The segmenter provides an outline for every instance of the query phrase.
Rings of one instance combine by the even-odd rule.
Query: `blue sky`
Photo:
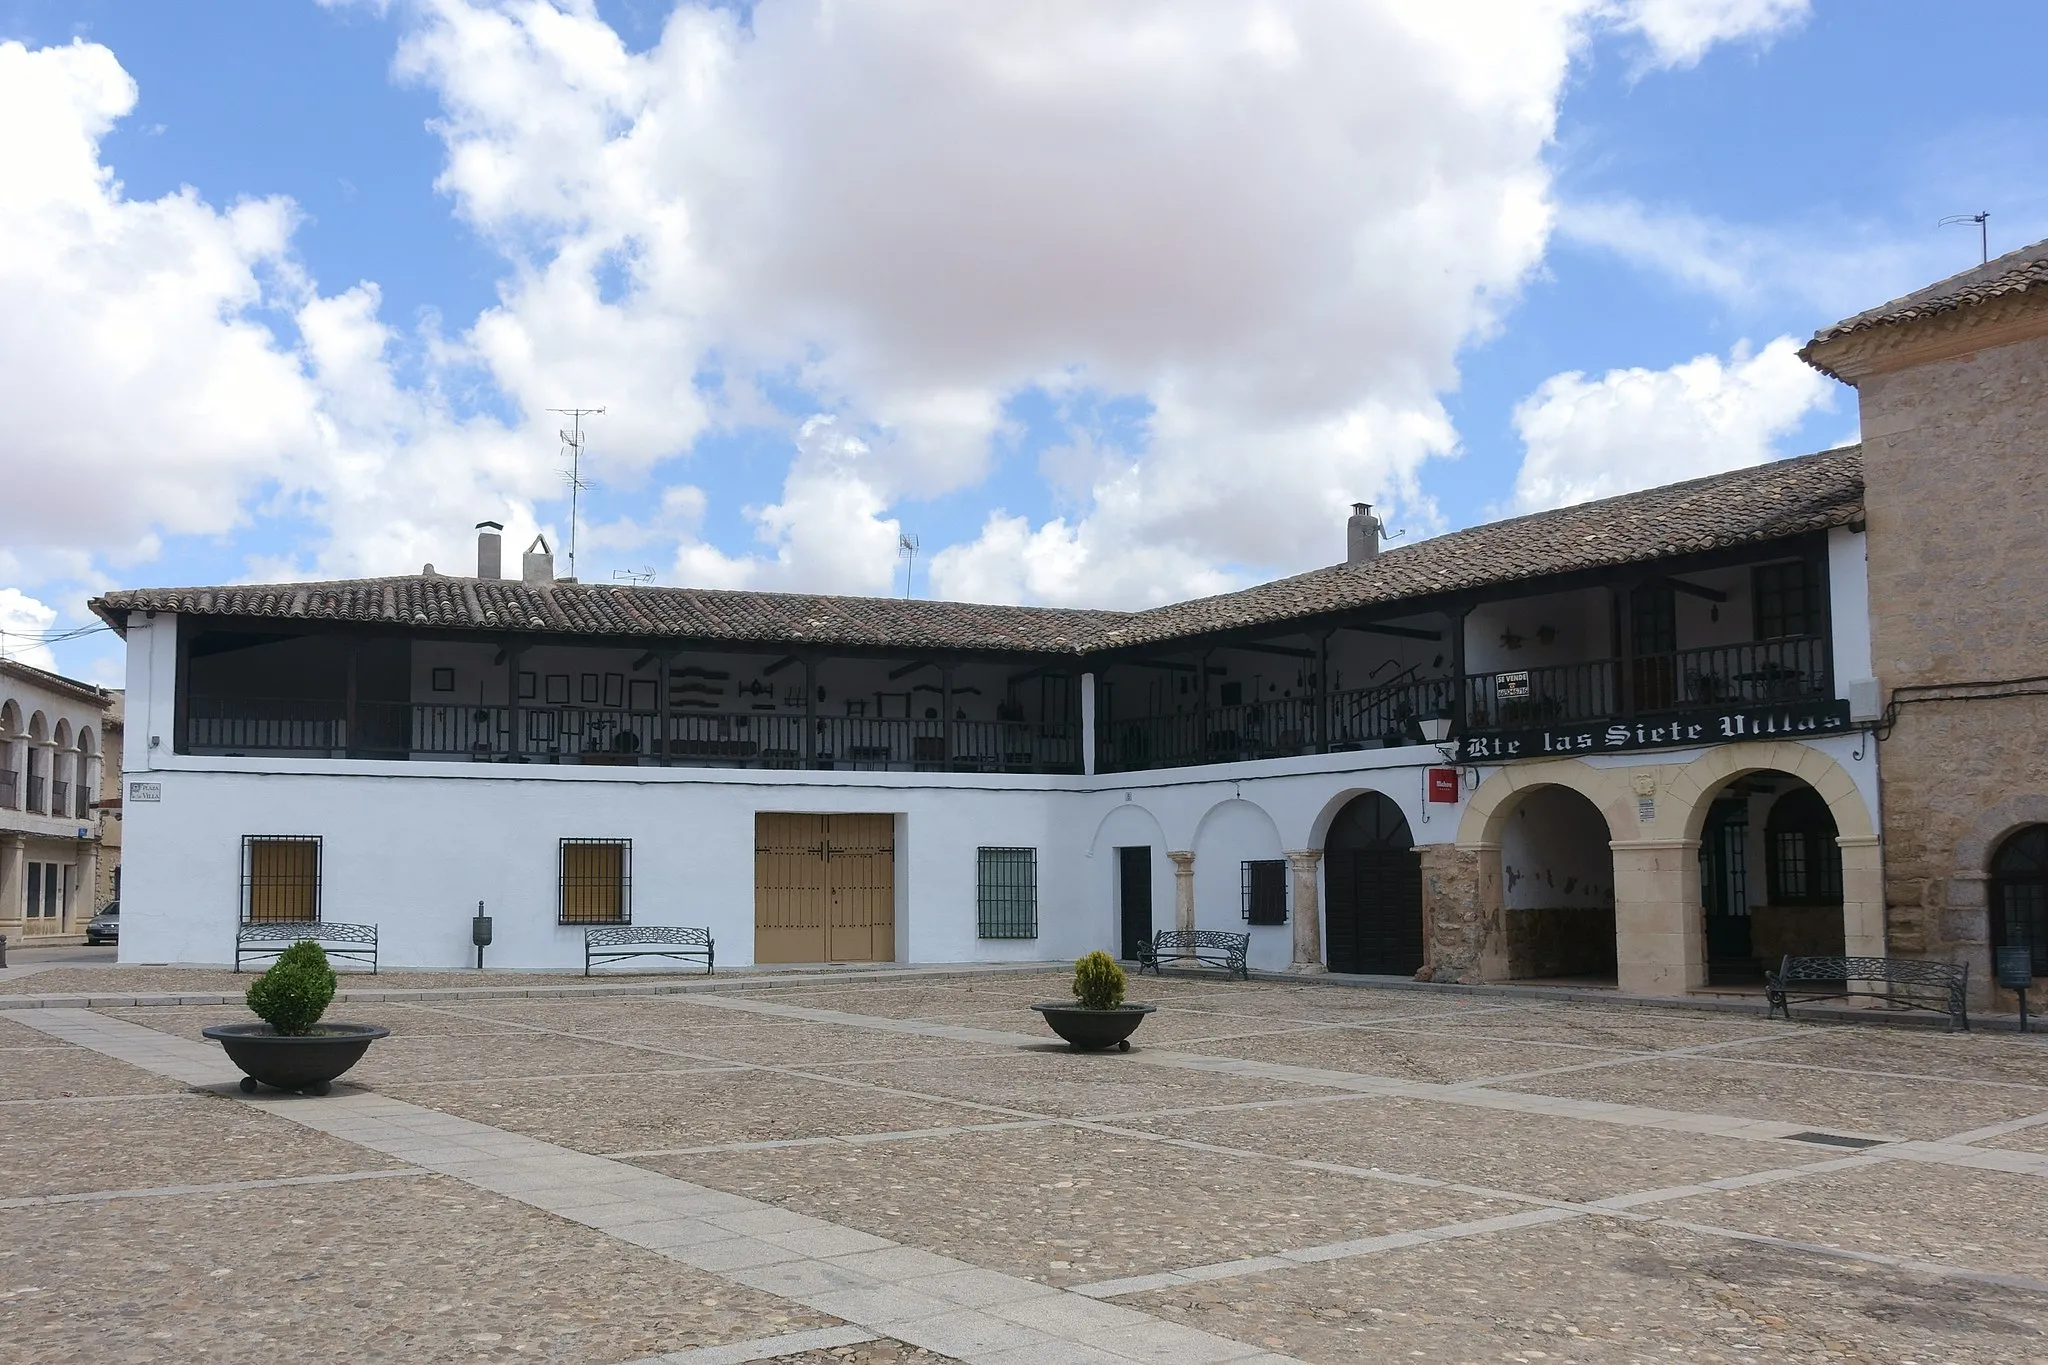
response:
[[[0,1],[0,31],[57,93],[0,104],[0,118],[51,142],[16,178],[94,165],[120,182],[91,202],[113,216],[182,201],[186,218],[56,238],[67,221],[25,196],[0,226],[50,253],[41,279],[0,279],[2,345],[39,358],[9,407],[35,411],[8,457],[14,479],[69,467],[118,495],[108,523],[19,500],[0,514],[0,626],[14,637],[86,624],[85,598],[110,586],[463,567],[468,523],[487,515],[560,536],[567,523],[549,405],[593,405],[581,576],[650,567],[661,582],[901,592],[895,536],[921,541],[917,593],[1124,605],[1214,590],[1335,558],[1344,501],[1373,496],[1413,535],[1853,439],[1854,397],[1810,378],[1774,343],[1976,262],[1975,230],[1935,226],[1942,215],[1989,209],[1993,254],[2048,235],[2047,120],[2033,67],[2048,30],[2041,6],[1778,0],[1630,0],[1586,13],[1415,79],[1370,55],[1384,30],[1366,28],[1355,70],[1316,59],[1322,4],[1276,4],[1274,29],[1227,33],[1186,4],[1188,62],[1269,58],[1297,73],[1232,105],[1228,79],[1203,92],[1141,60],[1168,94],[1126,107],[1093,66],[1132,59],[1108,24],[1063,23],[1063,3],[1019,36],[1058,100],[1031,106],[974,33],[938,36],[909,0],[854,34],[812,32],[804,0],[710,13],[648,0],[540,4]],[[55,647],[61,668],[112,681],[118,649],[102,634]],[[688,56],[729,58],[723,93],[691,102]],[[1322,291],[1306,264],[1383,253]],[[34,321],[106,307],[105,324],[63,335]],[[190,276],[163,301],[125,269]],[[167,353],[123,371],[138,335]],[[1175,133],[1206,145],[1178,167]]]

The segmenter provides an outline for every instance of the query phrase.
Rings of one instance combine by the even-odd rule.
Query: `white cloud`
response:
[[[1795,339],[1781,336],[1754,354],[1739,344],[1726,360],[1706,354],[1664,370],[1620,369],[1593,380],[1577,371],[1553,375],[1516,407],[1513,420],[1526,452],[1514,489],[1514,510],[1524,512],[1575,503],[1760,463],[1780,454],[1774,443],[1797,428],[1812,410],[1832,408],[1836,386],[1798,359]]]
[[[49,671],[55,671],[57,666],[54,656],[48,646],[42,642],[57,620],[57,613],[54,609],[14,588],[0,588],[0,656]]]
[[[1804,22],[1811,12],[1811,0],[1627,0],[1617,7],[1616,21],[1621,28],[1640,34],[1649,46],[1649,66],[1671,68],[1695,66],[1715,44],[1745,40],[1766,42]]]
[[[0,46],[0,392],[11,416],[9,461],[43,476],[14,481],[0,511],[0,580],[87,582],[151,556],[165,534],[233,535],[257,518],[310,528],[294,552],[249,563],[252,575],[382,573],[467,563],[469,523],[492,515],[520,542],[546,524],[560,490],[550,405],[603,403],[607,477],[627,487],[716,427],[760,420],[765,386],[815,395],[774,502],[749,511],[757,547],[708,544],[703,473],[633,520],[605,523],[592,543],[664,553],[684,581],[887,591],[903,503],[973,486],[986,476],[1011,397],[1039,384],[1140,400],[1152,418],[1129,451],[1076,424],[1056,461],[1067,514],[1039,525],[998,511],[973,543],[932,549],[932,582],[944,593],[1110,603],[1158,600],[1334,559],[1344,504],[1363,496],[1429,518],[1417,471],[1457,447],[1438,396],[1456,383],[1458,352],[1497,327],[1552,231],[1546,152],[1573,57],[1599,27],[1626,27],[1674,66],[1716,41],[1773,34],[1798,17],[1789,3],[1568,0],[1149,0],[965,6],[938,0],[765,0],[748,10],[684,4],[648,51],[631,52],[586,0],[422,0],[389,9],[404,26],[394,70],[436,96],[454,210],[504,257],[498,304],[450,335],[398,333],[382,321],[374,282],[325,293],[293,254],[294,207],[278,198],[212,205],[197,191],[128,199],[99,142],[135,106],[136,86],[106,48]],[[479,385],[493,418],[452,401]]]

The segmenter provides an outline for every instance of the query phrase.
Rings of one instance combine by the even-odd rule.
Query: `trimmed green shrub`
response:
[[[304,940],[287,948],[247,990],[246,1002],[250,1010],[268,1023],[281,1035],[305,1035],[312,1032],[334,996],[337,978],[319,944]]]
[[[1075,965],[1073,993],[1080,1008],[1105,1010],[1117,1008],[1123,1003],[1127,978],[1120,965],[1106,953],[1098,950],[1078,959]]]

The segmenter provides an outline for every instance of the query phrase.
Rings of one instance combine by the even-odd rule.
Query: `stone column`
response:
[[[1847,956],[1886,957],[1886,922],[1880,840],[1874,836],[1841,836],[1836,841],[1842,852],[1844,951]]]
[[[98,861],[99,851],[97,840],[83,843],[75,863],[72,899],[62,923],[62,931],[66,933],[83,932],[84,922],[97,912]]]
[[[1700,900],[1699,839],[1611,842],[1615,879],[1618,986],[1623,993],[1662,996],[1682,995],[1706,985],[1706,958],[1703,913]]]
[[[1290,866],[1292,882],[1291,909],[1293,936],[1292,959],[1289,970],[1296,973],[1320,973],[1328,970],[1323,960],[1320,929],[1320,907],[1317,869],[1323,850],[1309,849],[1285,853]]]
[[[18,834],[0,835],[0,929],[10,929],[17,942],[25,929],[23,918],[24,892],[25,836]]]
[[[1169,851],[1167,855],[1173,864],[1175,879],[1175,921],[1177,929],[1191,931],[1196,927],[1194,875],[1195,851]]]
[[[1494,886],[1498,889],[1498,845],[1463,847],[1453,844],[1430,844],[1417,847],[1421,874],[1425,964],[1432,969],[1431,980],[1475,982],[1498,979],[1505,974],[1504,959],[1492,976],[1487,975],[1484,954],[1487,938],[1482,892],[1482,862],[1489,851],[1495,865]],[[1496,955],[1501,953],[1501,935],[1497,930],[1493,936]],[[1497,927],[1500,915],[1497,894],[1493,920]]]

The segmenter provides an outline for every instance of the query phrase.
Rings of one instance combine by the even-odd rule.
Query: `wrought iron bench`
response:
[[[586,929],[586,977],[596,961],[651,956],[683,960],[703,960],[707,976],[713,971],[714,941],[708,928],[652,925],[619,925]]]
[[[1947,1014],[1952,1029],[1969,1029],[1966,1001],[1969,964],[1890,958],[1786,955],[1777,972],[1766,972],[1767,1017],[1791,1018],[1789,1006],[1795,998],[1802,1003],[1855,996],[1879,999],[1896,1006]]]
[[[318,943],[329,957],[366,965],[371,975],[377,972],[378,926],[327,922],[281,922],[245,922],[237,925],[234,970],[239,974],[245,960],[275,959],[295,943],[309,941]]]
[[[1153,940],[1138,946],[1139,973],[1149,968],[1157,975],[1163,965],[1188,965],[1221,969],[1226,975],[1248,980],[1247,956],[1250,934],[1205,930],[1160,930]]]

